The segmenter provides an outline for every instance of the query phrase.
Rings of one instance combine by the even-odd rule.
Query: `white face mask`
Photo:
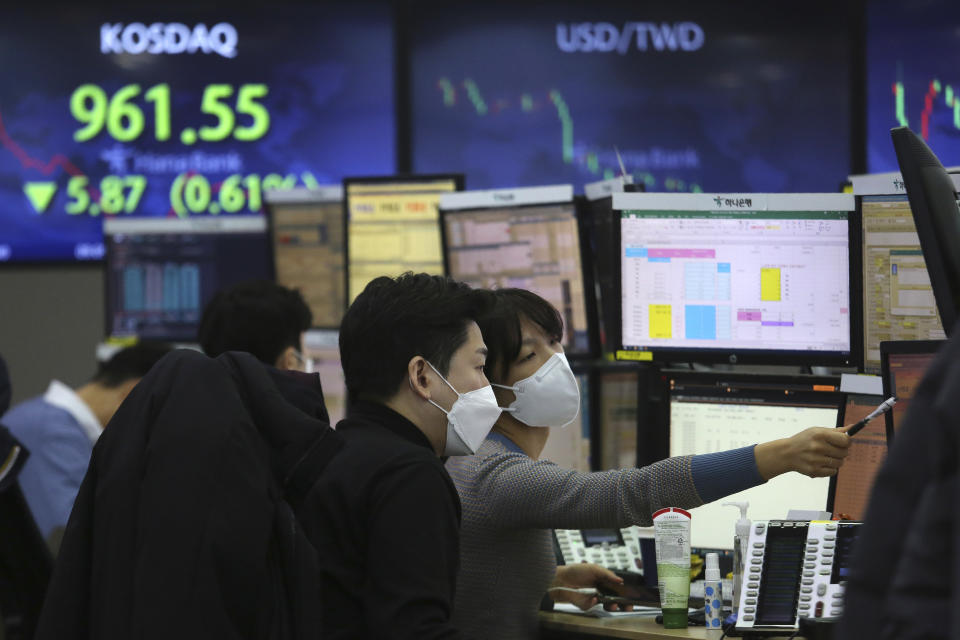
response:
[[[498,404],[492,387],[489,385],[473,391],[461,394],[441,375],[433,365],[426,362],[458,397],[449,411],[445,410],[431,399],[427,400],[447,415],[447,436],[443,456],[473,455],[477,451],[489,433],[502,411]]]
[[[545,427],[565,427],[576,419],[580,410],[580,393],[577,381],[563,353],[555,353],[531,376],[516,383],[512,386],[494,384],[493,386],[512,390],[517,397],[505,411],[510,411],[515,418],[528,426]]]

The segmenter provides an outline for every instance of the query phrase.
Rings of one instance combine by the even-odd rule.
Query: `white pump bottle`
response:
[[[743,574],[748,552],[747,546],[749,542],[751,522],[747,517],[748,502],[743,501],[737,502],[724,502],[722,506],[732,506],[740,509],[740,517],[735,525],[733,568],[733,583],[732,604],[733,612],[737,611],[739,606],[743,581]]]

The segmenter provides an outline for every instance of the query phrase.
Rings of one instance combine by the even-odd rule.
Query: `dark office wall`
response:
[[[88,380],[94,371],[96,346],[104,334],[103,266],[81,264],[47,266],[3,266],[0,270],[0,352],[7,361],[13,385],[13,403],[43,392],[52,377],[72,386],[77,386]]]

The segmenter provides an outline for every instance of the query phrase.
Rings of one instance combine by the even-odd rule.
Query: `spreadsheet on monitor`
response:
[[[583,353],[590,349],[585,290],[579,233],[571,188],[557,188],[558,197],[566,200],[521,206],[493,206],[465,209],[443,209],[445,247],[450,276],[478,288],[499,288],[514,287],[532,291],[550,302],[560,312],[564,325],[563,345],[569,353]],[[440,205],[446,207],[448,203],[469,202],[472,197],[481,198],[495,192],[468,192],[444,196]],[[520,193],[555,190],[545,187],[513,190]]]
[[[413,179],[405,182],[402,177],[392,181],[378,180],[367,182],[352,178],[345,181],[345,193],[348,217],[347,237],[348,247],[349,301],[353,300],[371,280],[383,275],[395,277],[407,271],[442,275],[444,270],[438,214],[440,194],[456,190],[458,186],[457,178],[451,178],[433,180]]]
[[[838,407],[806,404],[778,405],[764,401],[750,402],[728,402],[717,398],[680,395],[672,395],[670,407],[670,456],[675,456],[713,453],[788,437],[813,426],[834,427],[837,420]],[[825,510],[829,488],[829,478],[811,479],[794,471],[777,477],[763,484],[691,510],[692,517],[691,540],[692,547],[732,549],[735,523],[739,516],[736,509],[722,506],[723,502],[743,500],[750,502],[749,515],[751,520],[784,519],[789,509]]]
[[[344,218],[341,187],[337,185],[311,189],[298,189],[267,193],[267,208],[270,219],[277,284],[299,290],[312,312],[312,327],[339,328],[346,306],[345,273]]]
[[[781,197],[786,205],[745,210],[658,207],[671,201],[660,194],[617,194],[635,198],[637,203],[650,203],[649,208],[621,209],[622,342],[625,349],[697,349],[850,352],[849,211],[844,209],[815,208],[801,200],[792,205],[788,196]],[[762,193],[747,200],[763,202]],[[690,202],[703,205],[702,197]],[[829,197],[822,204],[834,203]]]
[[[933,340],[946,338],[938,313],[932,288],[908,200],[906,195],[864,195],[861,202],[863,236],[864,368],[870,371],[879,371],[881,363],[880,341]]]

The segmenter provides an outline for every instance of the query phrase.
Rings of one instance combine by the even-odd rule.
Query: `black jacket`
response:
[[[904,423],[898,429],[888,456],[876,478],[861,533],[857,540],[845,600],[845,612],[835,637],[908,640],[914,638],[960,638],[960,591],[955,584],[960,571],[960,531],[956,526],[960,495],[957,491],[957,465],[960,448],[960,420],[957,416],[960,396],[960,326],[948,344],[939,353],[918,388]]]
[[[7,428],[0,424],[0,493],[13,485],[29,454],[27,450],[17,441]]]
[[[0,418],[6,411],[10,405],[12,393],[12,387],[7,367],[4,359],[0,356]]]
[[[324,414],[321,396],[302,393],[296,380],[273,373],[248,354],[228,353],[215,360],[182,349],[165,356],[136,387],[107,426],[96,446],[66,529],[36,638],[40,640],[69,639],[126,640],[132,638],[318,638],[316,556],[300,530],[293,511],[341,444],[338,434],[312,415]],[[286,400],[286,395],[296,397],[300,409]]]
[[[299,517],[320,558],[324,638],[350,638],[427,640],[460,637],[450,622],[459,558],[460,503],[455,486],[424,434],[405,418],[381,404],[358,403],[351,406],[348,417],[336,426],[346,444],[307,497]]]

